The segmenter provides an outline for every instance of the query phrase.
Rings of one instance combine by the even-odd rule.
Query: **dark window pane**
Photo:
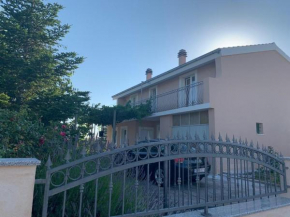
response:
[[[263,134],[263,124],[261,123],[256,123],[256,133],[259,134]]]
[[[189,114],[182,114],[181,117],[181,125],[189,125],[189,119],[190,121],[189,117]]]
[[[200,124],[208,124],[209,123],[208,112],[209,111],[202,111],[204,112],[200,112]]]
[[[173,126],[180,126],[180,115],[174,115],[173,118]]]
[[[193,112],[195,113],[191,113],[190,116],[190,123],[191,125],[195,125],[200,124],[199,112]]]

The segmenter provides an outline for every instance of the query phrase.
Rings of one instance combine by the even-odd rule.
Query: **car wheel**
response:
[[[164,180],[164,170],[160,168],[159,170],[157,167],[153,174],[154,178],[153,176],[154,180],[153,180],[156,185],[159,185],[160,183],[160,186],[163,186]]]

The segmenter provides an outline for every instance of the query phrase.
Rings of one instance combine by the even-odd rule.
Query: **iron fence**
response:
[[[197,105],[203,103],[203,82],[197,82],[190,85],[177,89],[164,93],[158,95],[154,97],[144,99],[137,102],[133,105],[139,105],[148,101],[150,101],[151,105],[151,111],[154,112],[160,112],[179,108]]]
[[[71,160],[71,150],[67,151],[65,158],[66,163],[53,168],[50,158],[46,164],[47,168],[46,178],[38,183],[45,183],[42,217],[53,216],[151,216],[172,214],[202,208],[206,215],[209,207],[234,203],[275,195],[287,192],[285,164],[281,155],[270,153],[267,148],[254,147],[253,143],[238,141],[233,137],[231,142],[227,136],[224,142],[220,136],[217,142],[214,138],[210,140],[205,137],[202,141],[196,134],[194,140],[189,136],[185,139],[178,138],[117,148],[112,146],[106,148],[96,144],[95,148],[96,154],[86,157],[88,146],[83,146],[80,159]],[[50,208],[50,204],[57,200],[62,202],[56,204],[57,208]],[[74,201],[74,209],[72,209],[72,201]],[[75,215],[69,214],[74,210]]]

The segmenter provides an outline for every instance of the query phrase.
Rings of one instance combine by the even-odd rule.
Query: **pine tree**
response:
[[[57,3],[50,4],[46,4],[41,0],[2,0],[1,4],[3,9],[0,13],[0,92],[9,97],[11,107],[16,109],[24,105],[35,103],[43,103],[42,99],[46,96],[51,98],[60,97],[64,95],[74,93],[71,86],[70,77],[79,64],[83,62],[83,57],[79,57],[75,52],[64,52],[64,48],[60,43],[69,30],[70,26],[66,24],[62,24],[58,18],[58,13],[63,7]],[[34,104],[34,107],[39,107]]]

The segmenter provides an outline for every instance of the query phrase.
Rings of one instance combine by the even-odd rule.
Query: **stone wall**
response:
[[[4,158],[0,160],[0,217],[31,217],[32,205],[34,188],[35,178],[36,166],[40,164],[39,160],[27,158],[23,159],[10,159]]]

